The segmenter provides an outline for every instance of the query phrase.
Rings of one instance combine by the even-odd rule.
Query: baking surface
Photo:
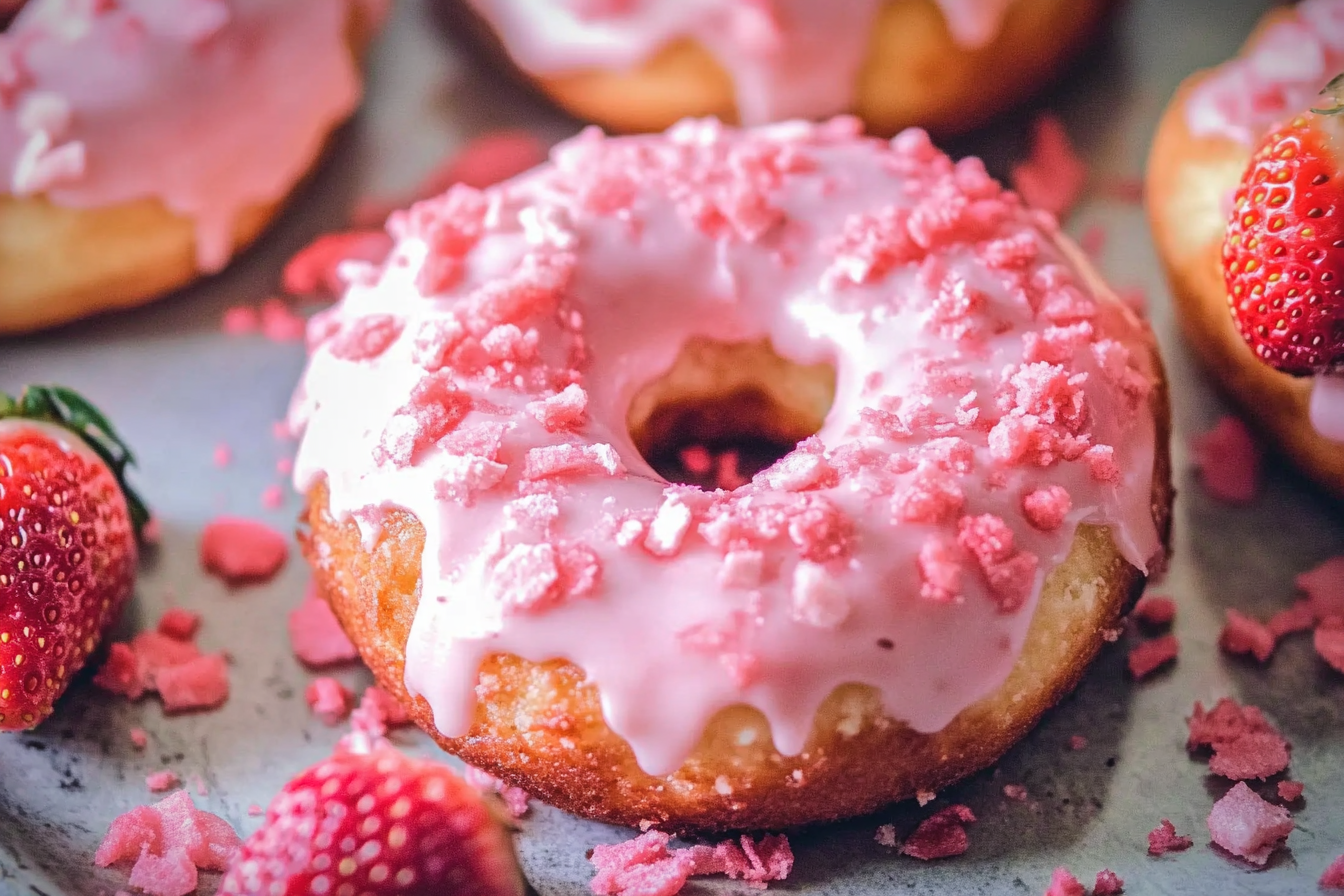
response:
[[[232,591],[200,572],[195,546],[201,526],[220,512],[252,516],[289,530],[300,508],[276,466],[294,447],[272,434],[303,363],[302,345],[223,335],[218,324],[225,307],[257,303],[275,292],[283,262],[315,234],[338,227],[357,198],[402,192],[469,137],[500,127],[526,127],[550,141],[578,126],[487,68],[444,34],[422,0],[402,0],[372,62],[367,105],[277,226],[223,275],[140,311],[88,322],[38,336],[0,342],[0,389],[13,392],[26,382],[59,381],[80,389],[107,411],[140,455],[139,486],[163,523],[163,542],[144,563],[135,599],[116,635],[149,627],[170,604],[202,612],[201,647],[233,652],[232,697],[218,712],[165,718],[153,697],[135,704],[101,694],[83,675],[39,731],[0,737],[0,894],[110,894],[125,885],[126,870],[93,868],[92,852],[115,815],[151,800],[143,777],[166,766],[179,773],[202,807],[226,817],[244,836],[258,826],[247,806],[265,805],[291,775],[327,754],[341,732],[311,717],[302,695],[311,678],[290,653],[284,616],[302,597],[308,573],[296,556],[270,584]],[[1103,866],[1117,871],[1133,894],[1254,894],[1315,892],[1315,880],[1344,843],[1344,679],[1314,657],[1307,635],[1288,639],[1265,669],[1226,657],[1215,647],[1225,608],[1236,606],[1263,618],[1292,600],[1294,575],[1344,548],[1344,520],[1338,508],[1291,474],[1272,468],[1260,501],[1234,510],[1206,498],[1188,467],[1187,441],[1222,415],[1225,407],[1174,334],[1166,292],[1139,206],[1093,193],[1070,219],[1070,233],[1105,228],[1100,265],[1116,287],[1146,289],[1174,387],[1177,500],[1176,560],[1156,592],[1176,596],[1181,656],[1175,668],[1136,686],[1122,673],[1127,639],[1103,653],[1078,690],[994,768],[948,791],[927,809],[905,804],[874,816],[797,835],[795,873],[773,891],[816,894],[1043,893],[1055,866],[1065,865],[1087,884]],[[1185,74],[1231,55],[1267,3],[1218,0],[1130,0],[1119,13],[1111,33],[1042,105],[1060,113],[1100,181],[1139,177],[1151,133],[1168,97]],[[1288,846],[1261,872],[1252,871],[1209,846],[1204,818],[1227,785],[1185,754],[1185,718],[1196,698],[1207,703],[1226,694],[1263,707],[1293,744],[1291,777],[1307,787]],[[535,805],[517,840],[525,871],[540,896],[587,893],[586,849],[630,834]],[[878,824],[894,823],[899,832],[949,802],[965,802],[978,814],[966,856],[929,864],[898,856],[872,841]],[[997,174],[1021,150],[1028,112],[948,146],[957,154],[983,153]],[[1164,817],[1196,841],[1193,849],[1156,859],[1146,856],[1146,834]],[[752,892],[727,880],[697,880],[686,893]],[[267,510],[260,495],[273,484],[285,485],[285,506]],[[425,737],[400,733],[397,741],[413,751],[435,752]],[[134,750],[127,732],[139,725],[150,733],[148,750]],[[367,684],[367,672],[351,668],[335,673],[350,687]],[[232,448],[232,463],[217,468],[211,456],[221,442]],[[1025,785],[1026,802],[1005,799],[1004,784]],[[1066,749],[1074,733],[1089,738],[1086,750]],[[203,873],[202,893],[212,892],[219,876]]]

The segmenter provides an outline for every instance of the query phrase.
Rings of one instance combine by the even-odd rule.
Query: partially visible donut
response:
[[[1222,266],[1222,246],[1234,193],[1249,163],[1254,145],[1273,125],[1306,109],[1328,81],[1344,67],[1344,0],[1305,0],[1296,7],[1273,10],[1260,22],[1238,57],[1212,70],[1197,72],[1183,83],[1165,111],[1152,146],[1147,173],[1147,205],[1153,234],[1176,300],[1177,315],[1189,341],[1218,384],[1234,400],[1259,433],[1322,486],[1344,498],[1344,445],[1322,435],[1311,422],[1312,377],[1293,377],[1261,362],[1240,336],[1230,314]]]
[[[849,111],[861,116],[874,133],[891,134],[907,126],[921,126],[941,134],[966,131],[1019,102],[1046,83],[1094,35],[1112,0],[773,0],[765,3],[715,2],[684,3],[679,0],[568,0],[539,4],[526,0],[447,0],[472,6],[505,51],[554,100],[577,116],[619,131],[660,131],[686,116],[711,115],[752,125],[798,117],[822,118]]]
[[[1059,235],[1056,223],[998,187],[975,158],[953,163],[916,130],[888,142],[860,137],[853,119],[737,131],[711,121],[685,122],[663,136],[607,139],[592,131],[555,149],[550,165],[482,193],[462,187],[392,218],[397,247],[384,266],[355,269],[347,296],[311,325],[311,359],[290,413],[302,437],[294,475],[308,499],[306,550],[321,588],[377,676],[446,749],[558,806],[602,820],[680,830],[779,828],[853,815],[955,780],[994,761],[1074,684],[1164,551],[1170,508],[1165,387],[1150,333]],[[672,484],[646,462],[669,440],[713,440],[737,434],[799,444],[733,492]]]
[[[156,0],[128,5],[30,0],[0,36],[0,333],[24,332],[104,310],[139,304],[223,267],[233,254],[253,240],[314,162],[331,132],[354,110],[362,86],[355,55],[370,40],[382,11],[382,0]]]

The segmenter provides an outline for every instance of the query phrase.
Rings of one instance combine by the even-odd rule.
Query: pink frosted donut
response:
[[[355,109],[362,85],[354,52],[368,42],[386,0],[27,0],[6,27],[7,6],[0,0],[0,320],[0,333],[30,330],[105,309],[135,304],[222,268],[238,248],[250,242],[313,163],[331,131]]]
[[[303,434],[294,476],[309,500],[308,552],[322,590],[383,684],[444,746],[494,775],[570,810],[632,825],[646,819],[676,829],[780,827],[849,815],[949,782],[994,760],[1073,684],[1163,551],[1170,502],[1165,391],[1150,332],[1087,268],[1047,214],[1029,211],[970,158],[954,164],[916,130],[888,142],[861,137],[856,119],[738,131],[708,120],[683,122],[661,137],[607,138],[592,130],[556,148],[548,165],[485,192],[459,188],[390,219],[397,246],[385,265],[357,270],[346,296],[310,327],[311,360],[292,405],[291,424]],[[757,437],[797,446],[733,491],[670,483],[647,460],[692,441]]]

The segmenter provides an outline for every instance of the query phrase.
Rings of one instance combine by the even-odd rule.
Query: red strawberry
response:
[[[1344,371],[1344,182],[1338,162],[1344,142],[1344,74],[1325,88],[1326,107],[1311,109],[1270,133],[1257,149],[1239,187],[1223,247],[1223,266],[1230,308],[1240,334],[1262,360],[1281,371],[1300,376]]]
[[[137,562],[136,533],[148,516],[141,502],[124,484],[125,467],[134,460],[107,420],[75,392],[59,387],[30,387],[16,400],[0,392],[0,731],[30,728],[46,718],[73,675],[81,668],[131,593]]]
[[[309,896],[320,893],[388,896],[521,896],[524,887],[508,835],[477,791],[442,764],[410,758],[386,745],[366,754],[341,752],[305,771],[289,782],[269,807],[264,826],[242,845],[216,896]]]

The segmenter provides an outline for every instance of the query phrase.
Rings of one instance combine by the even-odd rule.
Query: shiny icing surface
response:
[[[573,661],[601,691],[604,716],[651,774],[677,769],[714,713],[735,703],[756,706],[769,721],[777,750],[792,756],[804,748],[817,706],[841,683],[875,686],[891,716],[931,733],[1002,683],[1018,656],[1045,577],[1068,553],[1078,524],[1108,525],[1120,552],[1141,570],[1161,551],[1150,509],[1155,440],[1149,331],[1061,244],[1054,218],[1027,210],[972,158],[954,164],[916,130],[887,142],[859,137],[855,120],[738,131],[711,121],[686,121],[660,137],[605,138],[593,130],[555,148],[549,165],[483,193],[461,187],[389,220],[398,245],[384,266],[347,265],[348,293],[309,327],[310,363],[291,405],[290,425],[303,434],[294,473],[300,491],[326,480],[332,514],[356,521],[371,548],[385,513],[400,507],[425,526],[421,595],[406,651],[406,686],[426,698],[444,735],[463,736],[471,724],[478,664],[491,653]],[[780,357],[801,365],[834,364],[837,393],[820,432],[733,492],[669,484],[644,461],[625,426],[631,399],[696,337],[728,342],[769,340]]]
[[[43,195],[58,205],[87,209],[152,198],[196,224],[198,267],[216,271],[229,260],[237,217],[248,207],[279,200],[305,172],[330,130],[354,109],[360,93],[359,74],[348,46],[347,27],[354,5],[368,0],[127,0],[109,4],[98,0],[29,0],[0,38],[0,190],[19,196]]]
[[[1311,106],[1327,83],[1344,68],[1344,0],[1304,0],[1263,32],[1249,52],[1221,65],[1191,93],[1185,108],[1187,124],[1193,136],[1228,139],[1245,145],[1248,151],[1273,125]],[[1309,406],[1311,424],[1326,438],[1344,442],[1344,393],[1336,377],[1316,377]]]
[[[850,109],[860,68],[868,54],[873,24],[883,0],[749,0],[524,0],[470,0],[475,8],[488,20],[518,64],[527,71],[544,76],[591,69],[634,69],[668,44],[688,37],[706,48],[734,79],[739,117],[748,125],[793,118],[821,118]],[[1012,0],[937,0],[952,36],[961,45],[975,49],[992,41]]]

